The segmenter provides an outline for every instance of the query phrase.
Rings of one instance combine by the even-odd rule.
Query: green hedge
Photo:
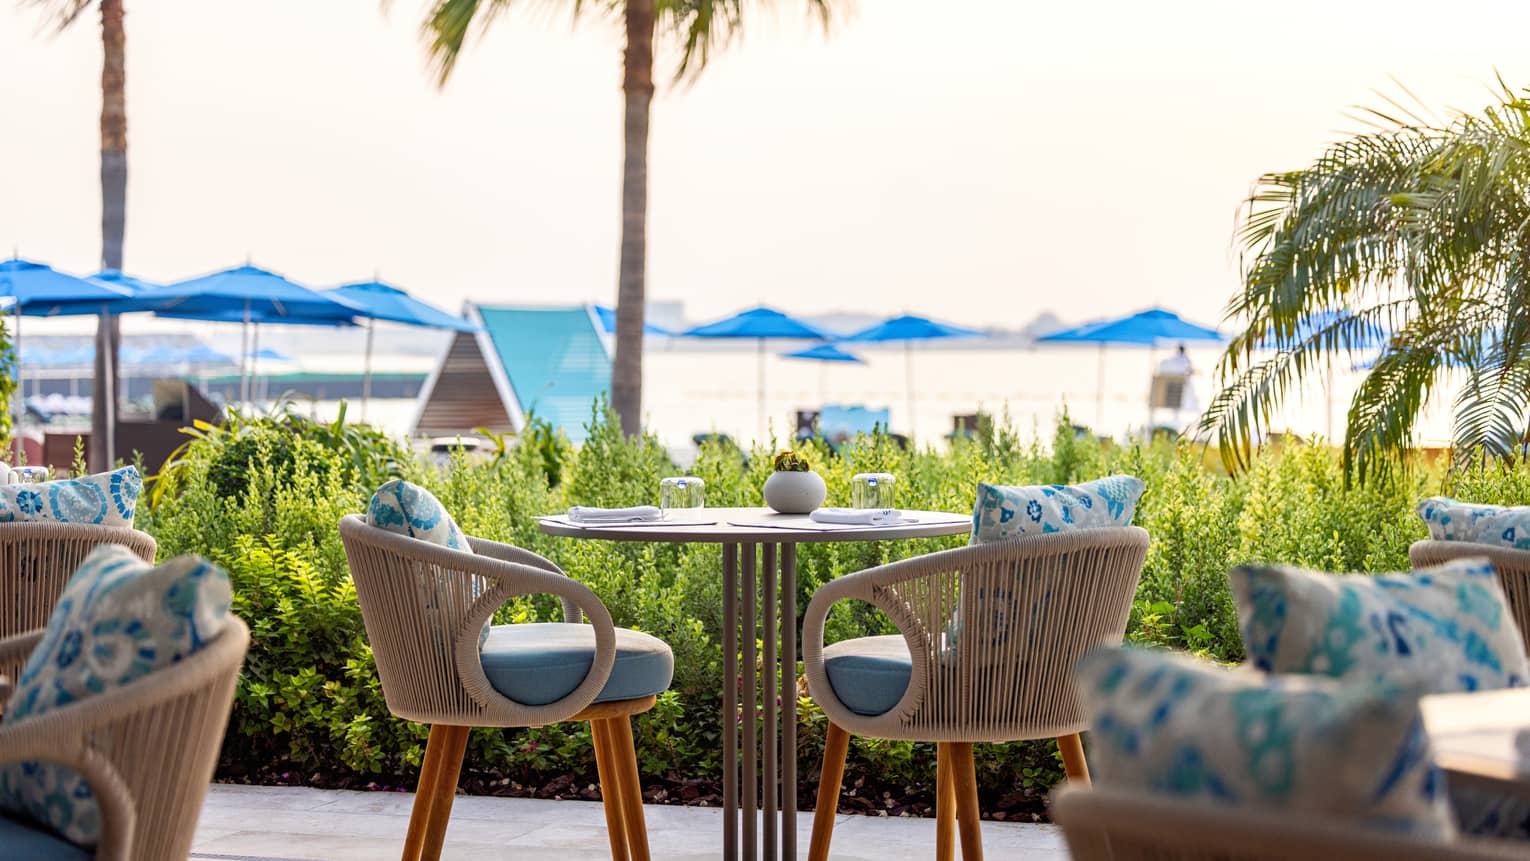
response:
[[[362,511],[373,485],[400,474],[434,491],[468,532],[544,553],[601,597],[619,625],[645,630],[671,643],[677,660],[674,684],[651,713],[639,718],[639,763],[655,799],[704,797],[720,773],[720,550],[714,546],[570,541],[543,536],[532,517],[578,505],[626,505],[653,501],[660,478],[675,470],[654,438],[625,440],[609,417],[597,411],[586,443],[577,450],[542,426],[485,459],[458,458],[442,469],[412,457],[402,444],[371,431],[309,423],[288,414],[207,431],[190,443],[156,486],[142,525],[158,538],[162,554],[200,553],[227,567],[234,581],[236,612],[250,623],[254,638],[222,756],[221,774],[231,779],[350,786],[411,787],[423,752],[426,728],[390,717],[384,704],[335,526],[341,515]],[[1125,471],[1148,483],[1136,521],[1154,536],[1128,632],[1133,641],[1190,649],[1227,662],[1243,656],[1224,571],[1243,560],[1280,560],[1331,570],[1386,570],[1406,567],[1406,546],[1426,533],[1411,508],[1434,480],[1416,472],[1363,488],[1345,487],[1333,453],[1325,447],[1293,444],[1263,454],[1249,473],[1232,479],[1211,468],[1215,454],[1165,441],[1129,448],[1075,437],[1065,414],[1048,441],[1001,426],[944,450],[901,450],[886,436],[861,437],[836,453],[817,443],[807,451],[834,499],[847,498],[850,475],[867,470],[896,473],[901,507],[970,511],[976,482],[1067,483]],[[595,779],[586,726],[566,724],[531,730],[474,732],[464,782],[474,791],[580,795]],[[867,809],[926,804],[933,786],[933,752],[923,745],[856,739],[845,783]],[[1013,817],[1035,812],[1047,788],[1062,776],[1054,744],[1047,741],[981,747],[978,770],[986,810]],[[959,539],[806,545],[799,547],[799,608],[825,580],[874,565],[962,544]],[[759,505],[769,458],[709,444],[691,471],[705,479],[708,505]],[[1461,495],[1486,501],[1530,501],[1530,470],[1481,472],[1461,478]],[[888,621],[864,604],[842,603],[831,613],[828,640],[893,631]],[[800,687],[803,800],[816,776],[824,720]],[[557,602],[541,597],[516,600],[499,611],[501,623],[558,619]]]

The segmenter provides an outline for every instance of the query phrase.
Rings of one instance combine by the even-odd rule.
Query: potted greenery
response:
[[[776,455],[773,461],[774,471],[765,483],[763,491],[766,504],[775,511],[785,514],[800,514],[809,513],[823,504],[827,495],[827,489],[823,478],[813,471],[806,457],[791,450],[785,450]]]

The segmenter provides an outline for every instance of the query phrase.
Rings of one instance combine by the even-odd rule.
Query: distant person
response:
[[[1177,408],[1179,412],[1199,413],[1199,406],[1193,384],[1194,368],[1189,358],[1184,344],[1180,344],[1174,353],[1160,363],[1157,369],[1157,376],[1179,378],[1182,382],[1182,396]]]

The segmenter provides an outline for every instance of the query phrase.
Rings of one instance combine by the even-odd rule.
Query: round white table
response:
[[[889,540],[954,536],[971,530],[970,514],[904,510],[905,522],[882,526],[843,526],[815,523],[804,515],[782,515],[765,508],[708,508],[675,513],[673,523],[582,525],[557,517],[539,519],[543,533],[568,538],[626,541],[722,544],[723,553],[723,651],[741,671],[742,685],[723,683],[723,761],[724,859],[752,861],[760,857],[760,842],[756,837],[756,812],[764,809],[763,858],[796,859],[797,776],[796,711],[797,619],[796,544],[805,542]],[[745,700],[763,712],[764,737],[756,739],[755,720],[739,720],[740,687]],[[756,634],[763,625],[763,672],[756,674]],[[742,724],[742,758],[737,727]]]

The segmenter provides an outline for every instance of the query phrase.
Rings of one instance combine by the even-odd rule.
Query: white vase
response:
[[[815,472],[797,472],[777,471],[767,479],[763,489],[766,504],[775,511],[785,514],[807,514],[823,504],[827,495],[825,481]]]

